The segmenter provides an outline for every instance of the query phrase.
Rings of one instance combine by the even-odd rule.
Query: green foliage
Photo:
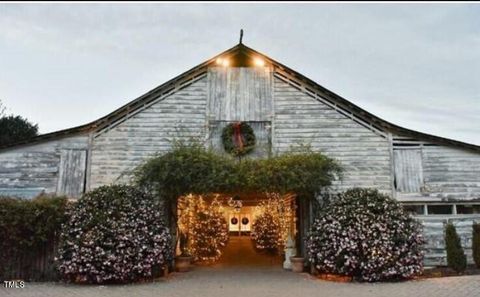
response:
[[[321,192],[323,188],[329,186],[334,179],[341,174],[341,169],[338,163],[320,153],[308,151],[300,153],[287,153],[282,155],[260,160],[245,159],[240,162],[229,156],[220,155],[211,150],[205,148],[200,144],[196,143],[190,144],[176,143],[171,151],[165,154],[152,157],[135,170],[135,180],[138,185],[153,190],[166,200],[175,199],[180,196],[188,193],[203,194],[214,192],[232,192],[240,190],[244,192],[274,192],[283,193],[292,192],[310,195]]]
[[[172,257],[172,245],[170,233],[163,220],[163,214],[160,210],[160,206],[154,201],[153,197],[131,186],[120,185],[103,186],[85,194],[75,205],[68,220],[62,231],[59,252],[59,269],[64,279],[69,281],[94,283],[115,282],[128,282],[152,276],[155,269],[168,263]]]
[[[244,182],[243,187],[252,191],[285,193],[292,192],[302,195],[310,196],[316,193],[320,193],[324,187],[330,186],[332,181],[341,174],[341,167],[336,161],[318,152],[307,151],[299,153],[290,152],[266,159],[254,160],[246,160],[240,163],[238,167]]]
[[[32,200],[27,200],[18,198],[0,197],[0,279],[19,267],[20,258],[35,258],[35,256],[40,256],[46,245],[52,243],[56,238],[62,224],[66,219],[65,211],[67,206],[67,199],[63,197],[41,196]]]
[[[231,190],[236,185],[240,183],[234,173],[235,169],[235,164],[231,158],[220,156],[209,150],[205,150],[200,144],[196,143],[189,145],[185,145],[181,143],[175,143],[172,151],[162,155],[158,155],[148,160],[142,165],[137,168],[135,174],[136,183],[140,185],[154,190],[160,195],[166,199],[176,198],[187,193],[201,194],[216,191],[226,192]]]
[[[462,248],[460,238],[457,233],[454,225],[450,223],[446,225],[445,236],[445,241],[447,257],[447,265],[458,273],[465,271],[467,264],[466,257]]]
[[[473,228],[472,235],[472,252],[473,258],[477,268],[480,268],[480,223],[474,223],[472,227]]]
[[[30,123],[27,119],[20,116],[9,115],[0,118],[0,146],[2,146],[18,142],[38,135],[38,125]]]

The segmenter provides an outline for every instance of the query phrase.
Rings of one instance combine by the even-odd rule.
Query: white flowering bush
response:
[[[58,261],[60,273],[66,281],[94,283],[117,282],[130,282],[152,276],[153,271],[167,264],[172,258],[172,241],[170,233],[163,220],[159,206],[151,195],[145,193],[131,186],[121,185],[113,185],[98,188],[84,195],[69,212],[69,221],[64,225],[60,240]]]
[[[422,246],[424,240],[421,234],[420,224],[410,215],[405,212],[397,201],[372,189],[364,189],[356,188],[337,195],[323,210],[313,224],[307,239],[307,249],[311,263],[321,272],[351,276],[358,280],[371,282],[376,281],[404,279],[409,278],[421,272],[423,268],[423,257]]]

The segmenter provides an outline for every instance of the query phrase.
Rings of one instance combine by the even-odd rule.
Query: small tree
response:
[[[265,212],[257,216],[252,226],[253,231],[252,233],[252,237],[255,243],[255,247],[260,250],[264,250],[270,253],[274,253],[278,250],[281,239],[281,228],[279,218],[275,217],[273,213],[269,212]]]
[[[480,224],[478,223],[474,223],[472,227],[473,228],[472,233],[472,250],[473,258],[477,268],[480,268]]]
[[[202,195],[196,195],[190,194],[186,196],[180,197],[178,206],[179,212],[180,249],[183,256],[192,255],[195,261],[215,261],[220,257],[222,248],[225,247],[228,240],[228,229],[227,222],[222,213],[222,205],[216,195],[211,202],[207,202]]]
[[[193,253],[196,261],[216,261],[221,255],[221,249],[225,247],[228,240],[228,230],[226,221],[221,212],[209,210],[198,212],[197,215],[197,222],[193,227],[193,232],[194,236],[192,244]]]
[[[445,241],[447,257],[447,265],[458,273],[463,272],[466,268],[467,263],[463,248],[462,249],[460,238],[457,233],[454,225],[450,223],[446,225],[445,237]]]
[[[38,125],[30,123],[27,119],[20,116],[8,115],[5,114],[5,109],[4,105],[0,102],[0,146],[2,146],[18,142],[38,135]]]

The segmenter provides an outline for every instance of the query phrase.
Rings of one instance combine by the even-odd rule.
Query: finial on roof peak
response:
[[[244,34],[243,29],[241,29],[240,32],[240,38],[239,43],[242,44],[243,36],[243,32]]]

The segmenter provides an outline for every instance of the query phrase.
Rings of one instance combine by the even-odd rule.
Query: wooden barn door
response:
[[[410,148],[406,149],[394,149],[394,167],[396,190],[403,193],[416,193],[420,192],[423,182],[422,155],[420,148]]]
[[[61,195],[65,195],[69,197],[79,197],[84,191],[85,184],[86,162],[87,152],[84,150],[76,150],[70,149],[68,150],[61,150],[60,155],[59,177],[58,182],[57,190],[57,194]]]

